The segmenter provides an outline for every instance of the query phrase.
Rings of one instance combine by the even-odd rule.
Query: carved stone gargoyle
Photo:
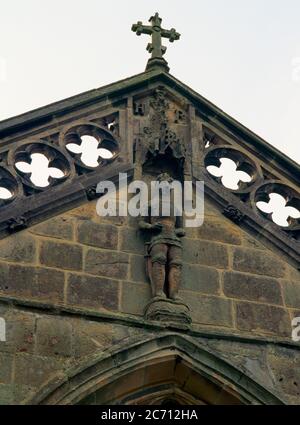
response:
[[[146,220],[141,220],[139,224],[140,229],[150,236],[150,240],[146,242],[146,270],[151,284],[152,294],[152,299],[145,308],[145,316],[147,319],[178,322],[189,324],[191,320],[189,313],[189,309],[178,296],[179,289],[182,278],[182,246],[181,239],[185,234],[182,224],[182,216],[176,216],[174,213],[174,200],[172,201],[170,196],[170,215],[165,216],[161,214],[156,216],[152,216],[150,211]],[[156,180],[159,182],[166,181],[170,183],[174,180],[166,173],[161,173]],[[159,199],[160,204],[159,207],[161,213],[163,200]]]

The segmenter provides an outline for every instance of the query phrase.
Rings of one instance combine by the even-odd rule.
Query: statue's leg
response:
[[[178,299],[178,293],[181,280],[182,270],[182,249],[177,246],[170,246],[168,256],[169,263],[168,284],[169,294],[169,298],[174,299]]]
[[[165,279],[166,275],[165,268],[166,270],[167,254],[167,246],[164,244],[157,244],[152,247],[151,252],[151,260],[152,264],[151,271],[151,280],[152,286],[153,296],[158,296],[165,297],[164,288]]]

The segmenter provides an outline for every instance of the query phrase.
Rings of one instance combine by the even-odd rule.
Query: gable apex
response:
[[[4,236],[76,206],[94,196],[95,186],[100,180],[117,178],[119,172],[128,172],[131,176],[143,163],[152,131],[151,127],[156,120],[166,120],[169,137],[173,138],[171,151],[183,159],[182,152],[186,150],[185,175],[205,182],[207,193],[221,210],[235,220],[232,208],[236,210],[241,218],[239,224],[253,232],[261,234],[294,262],[299,263],[299,219],[293,219],[291,227],[281,228],[273,223],[271,214],[263,214],[255,207],[258,201],[267,201],[269,194],[276,189],[286,200],[288,207],[300,208],[299,185],[300,177],[299,166],[292,160],[249,130],[206,99],[168,73],[157,68],[97,89],[89,91],[1,122],[0,127],[0,153],[2,160],[0,167],[0,176],[6,183],[7,189],[12,191],[13,197],[7,201],[0,200],[0,234]],[[59,164],[64,177],[60,180],[51,178],[48,188],[38,188],[32,183],[30,175],[16,170],[16,160],[30,163],[31,154],[44,151],[51,164]],[[207,165],[219,165],[222,155],[233,159],[241,170],[253,174],[251,184],[243,184],[241,190],[229,190],[223,187],[220,179],[213,178],[207,171]],[[84,135],[95,137],[113,150],[114,154],[112,160],[101,160],[98,167],[90,167],[82,162],[77,142],[76,154],[69,151],[65,146]],[[153,99],[159,90],[165,98],[164,104],[165,111],[155,110]]]
[[[101,101],[108,100],[113,102],[129,94],[133,91],[142,91],[149,86],[156,83],[165,85],[175,93],[189,102],[200,112],[203,117],[209,119],[218,124],[241,139],[243,139],[248,146],[252,146],[266,156],[266,160],[273,161],[280,165],[296,183],[300,183],[300,166],[296,162],[249,129],[236,120],[214,104],[167,72],[157,69],[150,70],[99,88],[90,90],[86,92],[64,99],[8,119],[0,121],[0,150],[1,148],[1,139],[13,134],[23,129],[30,129],[36,126],[49,124],[64,114],[83,108]]]

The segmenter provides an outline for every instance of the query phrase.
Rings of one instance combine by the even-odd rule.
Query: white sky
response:
[[[0,120],[7,118],[90,89],[98,87],[138,73],[144,70],[148,56],[145,49],[150,37],[144,35],[137,37],[129,28],[138,20],[145,22],[157,10],[163,18],[163,26],[168,29],[175,27],[182,35],[181,39],[172,44],[165,40],[168,50],[166,56],[173,75],[211,101],[296,161],[300,163],[300,23],[300,0],[127,0],[104,1],[100,0],[0,0]]]

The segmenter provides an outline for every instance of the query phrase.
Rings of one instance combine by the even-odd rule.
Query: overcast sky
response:
[[[180,40],[172,44],[165,42],[168,49],[166,56],[173,75],[188,85],[296,161],[300,162],[300,1],[293,0],[126,0],[105,1],[101,0],[0,0],[0,120],[4,119],[67,97],[125,78],[143,71],[148,57],[145,47],[149,41],[148,36],[137,37],[129,28],[139,19],[145,23],[154,12],[159,11],[165,28],[175,27],[182,35]]]

